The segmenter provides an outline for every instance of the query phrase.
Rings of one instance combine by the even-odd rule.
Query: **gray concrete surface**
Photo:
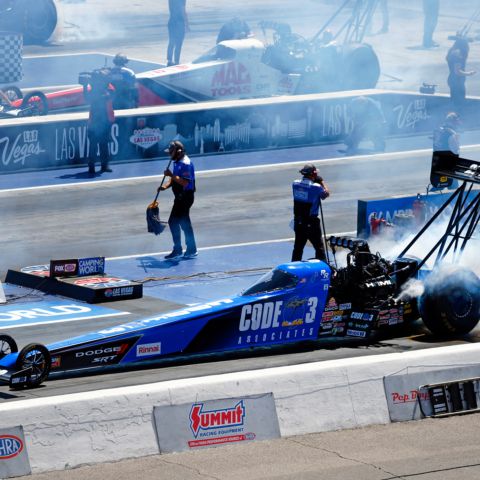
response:
[[[480,428],[480,414],[471,414],[441,419],[426,419],[421,421],[372,426],[367,428],[329,432],[240,445],[234,445],[176,454],[158,455],[144,458],[94,466],[86,466],[78,469],[34,475],[20,478],[35,480],[119,480],[136,478],[144,480],[166,479],[171,480],[342,480],[471,480],[480,478],[480,445],[478,441]]]
[[[52,40],[46,45],[25,47],[23,55],[55,55],[70,52],[80,52],[97,51],[114,54],[120,50],[132,57],[158,63],[166,63],[168,2],[155,0],[86,0],[78,3],[58,2],[59,16],[59,26]],[[378,87],[387,88],[417,90],[423,82],[437,84],[439,92],[448,93],[447,79],[448,71],[445,59],[446,52],[453,42],[447,38],[465,26],[478,4],[469,0],[442,0],[439,19],[434,38],[439,44],[439,48],[427,49],[422,48],[423,20],[422,2],[418,0],[389,0],[390,30],[384,34],[377,34],[381,21],[380,12],[375,15],[371,35],[364,40],[372,45],[379,56],[383,74]],[[294,31],[308,39],[312,37],[342,2],[327,0],[301,0],[294,2],[290,0],[225,0],[218,4],[202,0],[187,0],[187,9],[190,21],[190,30],[187,34],[182,49],[182,61],[189,62],[213,47],[216,36],[222,24],[237,14],[246,20],[257,38],[264,41],[265,37],[258,25],[259,21],[266,20],[289,23]],[[480,43],[476,41],[471,44],[469,67],[480,70]],[[472,95],[480,93],[480,74],[467,79],[467,92]],[[332,32],[337,31],[351,12],[348,8],[332,26]],[[478,23],[473,23],[470,32],[472,37],[478,34]]]

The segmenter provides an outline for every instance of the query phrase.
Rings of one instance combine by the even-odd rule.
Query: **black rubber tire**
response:
[[[18,352],[18,347],[15,341],[10,335],[4,334],[0,334],[0,359],[11,353],[14,353]]]
[[[440,281],[439,275],[432,273],[425,282],[425,290],[419,300],[419,311],[424,323],[433,334],[441,336],[450,336],[467,334],[477,325],[480,319],[480,279],[471,271],[464,268],[449,272],[447,276],[441,272],[442,277]]]
[[[380,74],[380,66],[378,58],[372,47],[367,44],[352,44],[344,47],[343,52],[343,71],[340,80],[344,90],[370,89],[376,87]]]
[[[7,97],[11,102],[22,99],[23,98],[23,94],[21,90],[17,87],[13,85],[8,85],[10,86],[2,87],[2,91]]]
[[[51,356],[49,351],[43,344],[32,343],[24,346],[18,355],[16,363],[16,367],[19,371],[29,367],[33,367],[33,372],[28,382],[27,387],[29,388],[33,388],[38,386],[45,381],[49,374],[51,366]]]
[[[26,116],[42,116],[48,114],[48,102],[46,96],[42,92],[38,91],[32,91],[26,95],[23,99],[22,103],[21,108],[26,110]]]
[[[24,43],[31,44],[45,43],[52,35],[56,27],[58,19],[57,10],[53,0],[17,0],[18,5],[14,8],[19,10],[19,14],[21,14],[23,19],[22,26]]]

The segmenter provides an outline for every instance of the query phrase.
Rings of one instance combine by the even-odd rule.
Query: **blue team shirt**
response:
[[[294,202],[299,202],[306,205],[310,204],[309,215],[312,216],[318,216],[320,201],[326,198],[327,194],[324,188],[319,184],[307,178],[302,178],[304,179],[294,181],[292,186]]]
[[[174,162],[173,171],[173,175],[189,181],[188,185],[182,188],[187,191],[195,190],[195,173],[194,166],[189,157],[186,154],[180,161]]]

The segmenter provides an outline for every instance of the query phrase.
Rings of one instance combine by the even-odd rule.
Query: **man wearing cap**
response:
[[[117,53],[113,59],[114,68],[113,66],[110,71],[111,82],[114,88],[115,92],[113,99],[113,107],[115,110],[120,109],[125,109],[136,108],[138,105],[138,93],[136,85],[136,76],[132,69],[125,67],[129,60],[128,60],[127,56],[121,53]]]
[[[174,195],[174,202],[168,222],[171,232],[174,245],[171,253],[165,256],[166,260],[176,259],[183,256],[184,259],[190,259],[195,258],[198,254],[193,230],[189,214],[190,209],[194,202],[195,182],[195,173],[194,166],[190,158],[186,155],[184,146],[181,141],[176,140],[171,142],[165,152],[168,152],[173,162],[173,171],[168,168],[164,171],[165,177],[169,177],[166,184],[158,188],[158,190],[165,190],[171,187]],[[183,231],[185,237],[186,249],[184,255],[181,240],[181,231]]]
[[[315,258],[325,261],[326,257],[322,238],[322,234],[319,217],[318,217],[321,200],[326,199],[330,194],[329,190],[322,177],[319,176],[316,167],[312,164],[306,164],[300,172],[303,176],[303,179],[295,180],[292,185],[294,205],[294,224],[295,238],[294,247],[292,255],[292,261],[301,261],[306,242],[310,241],[315,250]]]

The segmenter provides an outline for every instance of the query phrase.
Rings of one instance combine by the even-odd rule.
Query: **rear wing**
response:
[[[480,184],[480,161],[462,158],[450,151],[433,151],[430,180],[431,184],[436,188],[449,187],[452,183],[454,179],[473,183]]]

